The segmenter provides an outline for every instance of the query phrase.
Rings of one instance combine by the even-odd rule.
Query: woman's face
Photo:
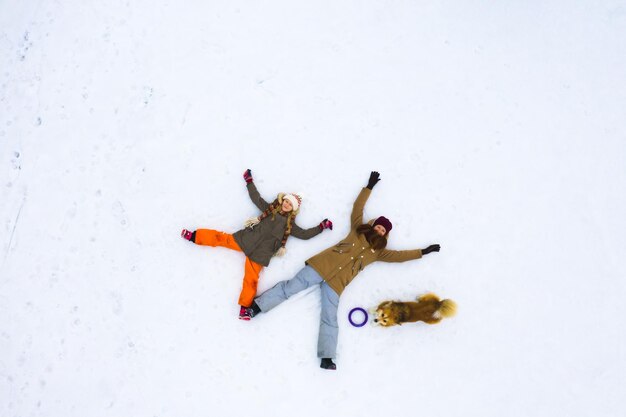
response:
[[[385,236],[386,232],[386,229],[381,225],[377,225],[373,227],[375,228],[374,229],[378,235],[383,236]]]
[[[281,208],[283,212],[287,213],[292,211],[293,207],[291,203],[288,199],[283,199],[282,206]]]

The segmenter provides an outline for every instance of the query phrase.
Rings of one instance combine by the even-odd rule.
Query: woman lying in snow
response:
[[[253,181],[251,172],[248,168],[244,174],[249,195],[252,201],[262,212],[260,216],[251,218],[244,223],[245,227],[232,235],[211,229],[199,229],[193,232],[183,228],[181,236],[185,239],[199,245],[214,246],[220,246],[242,252],[246,255],[243,287],[239,299],[240,311],[239,318],[243,320],[250,320],[249,308],[255,298],[260,273],[263,267],[267,267],[273,255],[282,256],[286,253],[286,242],[290,235],[300,239],[309,239],[319,234],[325,229],[332,229],[332,222],[325,218],[319,225],[308,229],[302,229],[294,222],[299,211],[302,199],[299,195],[280,193],[274,201],[270,204],[261,197]]]
[[[244,313],[251,318],[261,312],[267,312],[293,295],[313,285],[320,285],[321,293],[321,319],[318,340],[318,356],[321,360],[321,368],[335,370],[336,366],[332,360],[336,355],[338,333],[337,316],[337,309],[340,295],[355,277],[368,265],[376,261],[391,262],[402,262],[420,258],[425,254],[440,251],[440,245],[431,245],[425,249],[397,251],[386,249],[388,236],[393,224],[386,218],[382,216],[363,224],[363,210],[374,186],[380,180],[378,172],[372,172],[367,187],[362,189],[353,206],[350,232],[342,241],[305,261],[306,266],[292,279],[280,282],[254,300],[251,306]]]

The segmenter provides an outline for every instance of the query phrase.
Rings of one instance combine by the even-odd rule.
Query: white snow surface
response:
[[[626,168],[626,1],[312,1],[4,1],[0,8],[0,417],[205,416],[623,416],[626,411],[626,303]],[[181,228],[213,228],[233,233],[257,210],[248,199],[242,172],[251,167],[261,194],[270,201],[279,191],[301,191],[305,196],[298,224],[309,228],[328,216],[336,226],[311,240],[289,239],[287,257],[274,260],[261,276],[259,292],[295,275],[307,258],[336,243],[347,233],[352,203],[373,169],[382,175],[365,209],[367,219],[384,214],[394,222],[389,249],[411,249],[441,243],[442,251],[411,263],[370,265],[343,293],[339,307],[340,337],[336,372],[320,370],[316,352],[320,290],[311,288],[249,323],[237,319],[244,255],[226,249],[195,246],[179,238]],[[388,329],[350,326],[346,315],[354,306],[372,307],[386,299],[409,300],[429,290],[459,303],[458,315],[435,326],[415,323]]]

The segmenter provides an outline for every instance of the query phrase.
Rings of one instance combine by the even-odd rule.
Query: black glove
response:
[[[440,245],[438,244],[433,244],[435,245],[431,245],[424,249],[422,249],[422,253],[423,255],[428,254],[432,252],[439,252],[440,250]]]
[[[375,185],[376,185],[379,180],[380,182],[380,174],[376,171],[372,171],[370,175],[369,181],[367,187],[368,189],[372,190]]]

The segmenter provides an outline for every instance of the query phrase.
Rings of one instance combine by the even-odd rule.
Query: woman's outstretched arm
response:
[[[377,171],[372,171],[369,179],[367,187],[364,187],[361,191],[354,203],[351,215],[351,228],[354,229],[363,223],[363,215],[364,207],[370,195],[373,188],[380,179],[380,175]]]
[[[435,245],[431,245],[424,249],[406,250],[393,250],[383,249],[380,253],[378,257],[378,261],[389,262],[403,262],[411,260],[420,259],[422,256],[432,252],[440,252],[440,245],[436,244]]]

